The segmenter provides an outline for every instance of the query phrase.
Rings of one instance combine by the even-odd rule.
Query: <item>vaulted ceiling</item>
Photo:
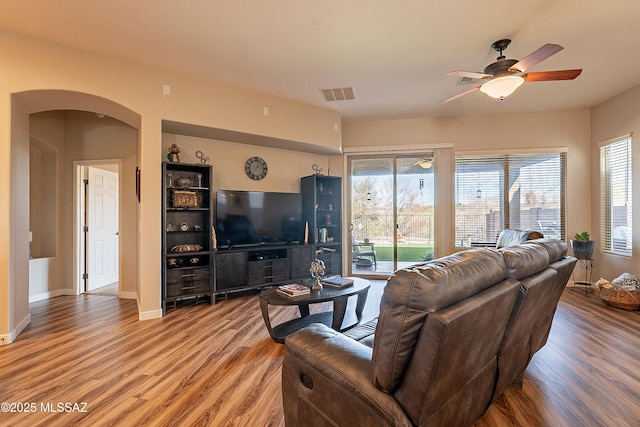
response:
[[[640,2],[636,0],[491,0],[482,2],[466,0],[435,1],[419,0],[202,0],[198,1],[152,0],[33,0],[3,0],[0,5],[0,29],[6,30],[231,84],[338,111],[346,121],[383,118],[434,117],[538,111],[591,107],[640,83]],[[474,86],[458,85],[459,78],[444,75],[451,70],[481,71],[499,55],[490,47],[494,41],[506,38],[513,40],[504,56],[520,60],[547,42],[563,45],[565,49],[533,67],[530,71],[540,71],[582,68],[582,75],[571,81],[527,82],[502,104],[478,91],[445,104],[437,102]],[[355,100],[325,101],[321,89],[353,87]]]

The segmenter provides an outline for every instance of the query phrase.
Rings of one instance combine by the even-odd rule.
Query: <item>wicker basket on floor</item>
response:
[[[637,310],[640,306],[640,291],[632,291],[612,289],[604,286],[598,286],[596,289],[596,295],[608,304],[615,307],[630,310]]]

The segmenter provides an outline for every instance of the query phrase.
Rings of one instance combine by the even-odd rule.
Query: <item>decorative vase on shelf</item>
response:
[[[323,286],[321,283],[321,278],[325,273],[325,263],[321,260],[316,258],[311,264],[310,271],[311,275],[314,279],[314,283],[311,289],[315,291],[316,290],[322,290]]]

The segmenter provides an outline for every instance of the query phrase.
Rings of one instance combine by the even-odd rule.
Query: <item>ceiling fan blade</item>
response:
[[[456,70],[446,73],[446,76],[465,77],[473,79],[481,79],[490,77],[494,76],[490,74],[486,74],[478,72],[472,72],[459,70]]]
[[[557,44],[551,44],[549,43],[544,45],[532,53],[509,68],[509,72],[523,72],[564,49],[563,47]]]
[[[547,81],[569,80],[573,80],[581,74],[582,69],[574,69],[570,70],[547,71],[539,72],[530,72],[524,75],[523,76],[526,82]]]
[[[437,103],[442,104],[447,103],[461,97],[477,90],[481,87],[479,86],[472,88],[463,92],[440,101]]]

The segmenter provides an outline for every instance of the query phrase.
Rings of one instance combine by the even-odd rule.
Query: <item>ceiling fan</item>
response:
[[[477,79],[485,82],[468,90],[440,101],[438,103],[446,103],[475,91],[479,90],[491,97],[501,100],[510,95],[525,82],[572,80],[581,75],[582,69],[578,69],[551,71],[532,72],[524,73],[530,68],[564,49],[561,45],[547,43],[521,60],[506,59],[502,52],[511,44],[511,39],[502,39],[493,43],[491,47],[500,53],[495,62],[487,66],[482,73],[457,70],[449,72],[445,75]]]
[[[433,157],[429,156],[427,156],[412,164],[414,165],[411,166],[419,166],[423,169],[430,169],[433,165]]]

